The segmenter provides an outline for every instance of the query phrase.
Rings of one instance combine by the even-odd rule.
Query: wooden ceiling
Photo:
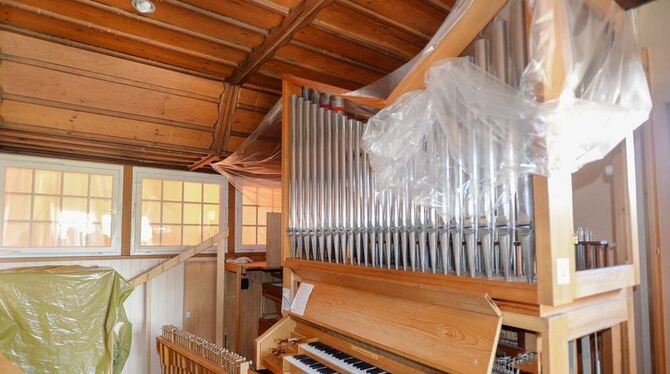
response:
[[[154,0],[156,12],[143,16],[133,9],[130,0],[0,0],[0,27],[10,35],[21,34],[35,39],[22,39],[16,43],[37,43],[38,39],[51,42],[40,47],[55,53],[53,43],[75,47],[59,54],[70,56],[85,53],[88,60],[99,54],[101,63],[108,68],[116,64],[112,58],[125,60],[133,64],[112,73],[101,70],[93,63],[83,66],[72,56],[70,65],[45,57],[28,57],[19,55],[33,53],[24,48],[14,56],[0,45],[0,58],[19,64],[26,58],[48,64],[52,70],[61,70],[60,65],[68,66],[78,72],[59,72],[33,71],[37,63],[9,67],[31,78],[18,87],[8,78],[0,82],[3,99],[76,112],[80,123],[87,115],[105,115],[107,122],[97,122],[92,118],[75,131],[68,132],[69,141],[85,132],[87,137],[110,143],[108,148],[102,149],[100,144],[82,143],[102,153],[88,158],[180,168],[197,168],[212,159],[224,157],[235,149],[255,128],[279,95],[282,75],[288,73],[350,89],[362,87],[389,73],[416,55],[424,46],[448,14],[454,0]],[[94,102],[69,91],[83,86],[129,96],[141,102],[149,92],[117,91],[95,82],[63,83],[68,80],[77,81],[79,75],[96,74],[113,75],[117,82],[136,79],[131,71],[141,64],[161,68],[146,74],[162,74],[168,70],[218,83],[219,91],[189,92],[203,100],[198,114],[174,118],[165,115],[144,113],[142,108],[121,104],[117,98],[112,106]],[[44,149],[55,125],[21,117],[21,123],[4,118],[0,130],[14,137],[11,144],[0,139],[0,149],[13,152],[82,157],[63,144]],[[42,86],[40,79],[51,80],[51,76],[62,84],[53,87],[73,100],[52,96],[28,85]],[[142,122],[111,134],[105,124],[117,117]],[[182,133],[182,140],[171,135],[170,142],[148,136],[159,132]],[[182,110],[178,100],[164,98],[165,112]],[[14,103],[12,108],[3,110],[2,115],[19,110]],[[153,84],[150,76],[138,79],[146,84]],[[20,94],[10,92],[20,88],[27,91]],[[50,112],[42,117],[67,114]],[[20,130],[21,135],[7,132]],[[207,131],[192,134],[190,130]]]

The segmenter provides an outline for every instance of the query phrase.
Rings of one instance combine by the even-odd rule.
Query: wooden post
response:
[[[215,337],[216,344],[222,347],[224,342],[224,299],[225,295],[224,291],[225,271],[225,257],[226,253],[225,242],[222,238],[217,244],[216,287],[216,297],[215,301],[216,303],[215,326],[216,332]]]
[[[568,332],[565,315],[559,315],[546,319],[545,331],[542,332],[542,357],[541,355],[542,368],[548,373],[569,373],[569,352],[567,332]]]

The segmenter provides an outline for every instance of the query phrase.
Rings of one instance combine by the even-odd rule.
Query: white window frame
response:
[[[235,253],[242,253],[266,252],[267,244],[263,245],[262,244],[250,245],[244,245],[241,243],[242,235],[242,229],[243,225],[242,221],[243,203],[243,195],[239,190],[235,190],[235,233],[236,231],[235,240]],[[258,215],[257,217],[257,223],[258,221]],[[266,227],[267,230],[267,224]]]
[[[112,212],[115,216],[111,222],[111,245],[107,247],[73,247],[69,246],[47,247],[25,247],[21,248],[11,247],[3,247],[0,240],[0,258],[33,257],[95,256],[119,255],[121,236],[123,208],[122,194],[123,178],[123,166],[119,165],[29,156],[0,154],[0,220],[0,239],[3,238],[4,222],[5,171],[6,167],[13,167],[70,172],[77,172],[112,175]]]
[[[227,200],[228,188],[228,181],[222,176],[218,174],[209,174],[193,172],[141,167],[133,167],[133,173],[131,235],[131,255],[166,254],[177,254],[193,246],[141,246],[140,240],[141,208],[142,193],[141,178],[176,180],[203,183],[214,183],[219,185],[219,233],[228,228]],[[227,252],[227,240],[224,240],[224,246]],[[216,252],[216,248],[204,252]]]

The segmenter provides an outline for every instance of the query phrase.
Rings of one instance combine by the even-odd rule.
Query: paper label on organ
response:
[[[570,263],[569,258],[558,258],[556,261],[556,269],[557,285],[566,285],[570,283]]]
[[[306,308],[309,297],[314,287],[314,285],[306,283],[301,283],[301,284],[297,291],[290,308],[290,311],[296,315],[303,316]]]
[[[284,311],[289,311],[291,307],[292,301],[291,294],[291,290],[288,288],[283,287],[282,290],[282,299],[281,310]]]

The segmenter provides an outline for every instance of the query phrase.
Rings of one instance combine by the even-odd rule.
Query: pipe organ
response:
[[[614,218],[627,233],[617,244],[615,253],[605,241],[596,242],[582,231],[574,233],[572,197],[572,177],[568,172],[545,176],[496,173],[495,166],[522,158],[514,147],[500,148],[489,131],[470,131],[465,123],[448,136],[438,130],[425,137],[420,149],[450,162],[428,166],[441,169],[440,204],[449,206],[450,217],[431,205],[413,204],[410,181],[392,193],[379,187],[379,181],[362,141],[370,115],[393,102],[352,96],[346,90],[293,76],[284,76],[282,90],[282,206],[284,286],[284,319],[256,340],[256,367],[274,372],[357,372],[343,364],[358,362],[368,372],[537,372],[564,373],[577,366],[602,370],[606,362],[622,364],[621,357],[601,358],[602,344],[635,346],[633,333],[623,342],[620,325],[632,320],[632,287],[638,283],[634,165],[631,136],[617,148],[619,193],[626,197],[624,213]],[[444,58],[468,56],[477,67],[510,87],[518,87],[529,56],[526,24],[528,3],[524,1],[498,1],[492,4],[474,1],[453,27],[468,31],[469,44],[455,54],[445,45],[437,45],[432,53]],[[510,339],[500,339],[501,328],[511,329],[526,337],[526,345],[503,349]],[[597,333],[595,348],[582,347],[577,355],[575,342]],[[449,141],[472,144],[467,153],[450,154]],[[421,84],[404,80],[425,78],[411,72],[397,87],[415,87]],[[467,343],[474,333],[480,343],[475,360]],[[501,143],[514,144],[520,134],[512,132]],[[553,87],[537,87],[546,100]],[[410,165],[407,180],[416,181],[415,168]],[[478,28],[472,25],[482,17],[491,21]],[[425,322],[418,326],[405,325],[419,320]],[[393,92],[390,98],[400,97],[402,93]],[[596,364],[586,358],[598,356]],[[424,335],[437,341],[420,340]]]

